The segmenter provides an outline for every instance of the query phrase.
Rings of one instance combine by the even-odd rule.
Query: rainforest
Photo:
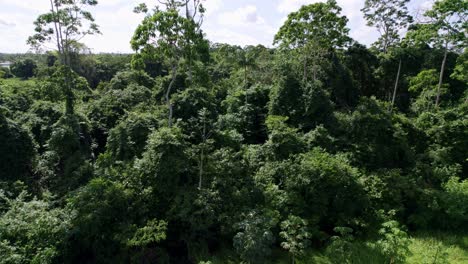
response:
[[[97,0],[51,0],[49,7],[34,19],[34,29],[25,40],[33,52],[23,53],[0,53],[0,240],[0,264],[55,263],[181,263],[209,264],[224,263],[380,263],[384,264],[411,263],[468,263],[468,55],[467,51],[468,5],[467,0],[437,0],[417,18],[408,9],[409,0],[365,0],[360,14],[369,26],[380,31],[379,39],[371,45],[364,45],[349,35],[348,20],[336,0],[313,1],[288,15],[269,46],[253,45],[241,46],[210,41],[203,30],[204,16],[208,11],[203,0],[154,0],[154,5],[136,4],[134,11],[142,18],[130,39],[122,39],[134,51],[128,54],[90,53],[82,39],[101,33],[98,19],[92,16]]]

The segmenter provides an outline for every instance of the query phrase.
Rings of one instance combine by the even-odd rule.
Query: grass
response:
[[[433,232],[427,233],[420,232],[412,235],[410,241],[409,248],[410,252],[406,259],[405,263],[412,264],[468,264],[468,234],[463,235]],[[364,242],[354,242],[349,252],[347,252],[348,258],[346,263],[361,264],[382,264],[387,263],[381,254]],[[313,263],[320,264],[334,264],[339,262],[333,260],[326,254],[324,250],[321,251],[311,250],[301,259],[295,261],[296,264],[309,264]],[[206,258],[204,263],[217,264],[232,264],[241,262],[231,250],[225,250],[210,258]],[[280,264],[291,264],[289,256],[281,250],[277,250],[273,254],[269,263]]]
[[[2,83],[6,85],[23,85],[25,84],[30,85],[34,85],[36,82],[36,78],[25,79],[17,78],[9,78],[5,79],[1,79]]]
[[[37,80],[34,78],[29,79],[25,80],[18,78],[13,78],[1,79],[0,77],[0,88],[1,92],[5,93],[8,95],[16,94],[22,92],[27,92],[37,85]]]
[[[408,263],[420,264],[439,263],[462,264],[468,263],[468,235],[462,235],[438,233],[420,233],[411,239],[410,250],[412,254],[407,259]]]

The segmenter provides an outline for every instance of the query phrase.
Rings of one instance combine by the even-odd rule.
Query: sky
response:
[[[212,42],[226,43],[244,46],[261,44],[271,48],[274,35],[285,21],[288,14],[298,10],[302,5],[326,1],[316,0],[203,0],[206,11],[203,25],[203,29],[208,39]],[[150,8],[159,2],[155,0],[98,0],[98,5],[89,9],[93,14],[103,35],[88,36],[82,40],[94,53],[104,52],[127,53],[131,52],[129,42],[136,27],[142,19],[144,15],[133,13],[133,8],[144,1]],[[49,0],[0,0],[0,53],[23,53],[31,50],[26,43],[27,38],[34,33],[33,21],[41,14],[49,11]],[[368,27],[360,10],[364,5],[364,0],[336,0],[342,8],[342,14],[347,16],[349,20],[348,25],[351,37],[361,43],[369,45],[377,39],[379,35],[375,28]],[[409,7],[410,12],[415,14],[427,9],[431,6],[432,0],[411,0]]]

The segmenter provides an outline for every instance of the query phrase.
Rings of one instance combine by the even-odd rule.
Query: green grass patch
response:
[[[405,263],[412,264],[468,264],[468,235],[443,233],[436,232],[426,233],[421,232],[411,235],[409,247],[410,252],[406,259]],[[387,263],[381,254],[368,242],[354,242],[346,253],[349,257],[345,263],[361,264],[380,263],[384,264]],[[308,264],[312,263],[321,264],[334,264],[338,262],[331,256],[327,255],[326,250],[316,251],[318,250],[310,250],[301,259],[296,259],[295,264]],[[215,256],[204,258],[202,263],[219,264],[224,263],[231,264],[242,263],[232,250],[224,250]],[[270,263],[281,264],[290,264],[291,260],[287,253],[281,250],[276,250],[272,255]]]
[[[463,235],[439,233],[421,233],[416,235],[411,239],[411,243],[409,247],[412,254],[407,259],[407,263],[422,264],[442,263],[459,264],[464,264],[468,263],[468,235]]]
[[[13,95],[31,91],[31,90],[37,86],[37,80],[34,78],[29,79],[25,80],[18,78],[10,78],[6,79],[0,79],[0,86],[1,92],[7,95]]]
[[[27,85],[35,85],[36,83],[36,78],[25,79],[17,78],[9,78],[5,79],[1,79],[1,82],[5,85],[12,85],[10,86],[22,85],[26,84]]]

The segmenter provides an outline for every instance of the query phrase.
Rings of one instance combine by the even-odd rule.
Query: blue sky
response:
[[[249,45],[262,44],[266,46],[271,46],[274,35],[285,20],[288,13],[298,10],[303,5],[321,1],[319,0],[205,0],[204,4],[207,10],[204,21],[203,28],[209,40],[213,42],[220,42],[241,45]],[[94,52],[131,52],[129,41],[135,29],[143,15],[134,14],[132,10],[138,3],[145,2],[150,6],[154,6],[158,0],[98,0],[99,5],[91,9],[103,34],[95,36],[86,37],[83,41]],[[26,44],[27,37],[33,33],[33,22],[39,14],[47,12],[49,8],[49,0],[0,0],[0,52],[26,52],[30,49]],[[348,26],[351,30],[350,35],[356,40],[364,44],[369,45],[377,39],[379,33],[373,28],[367,27],[360,11],[364,4],[364,0],[336,0],[343,9],[342,13],[348,17],[349,21]],[[420,13],[431,6],[432,0],[412,0],[409,7],[413,14]]]

